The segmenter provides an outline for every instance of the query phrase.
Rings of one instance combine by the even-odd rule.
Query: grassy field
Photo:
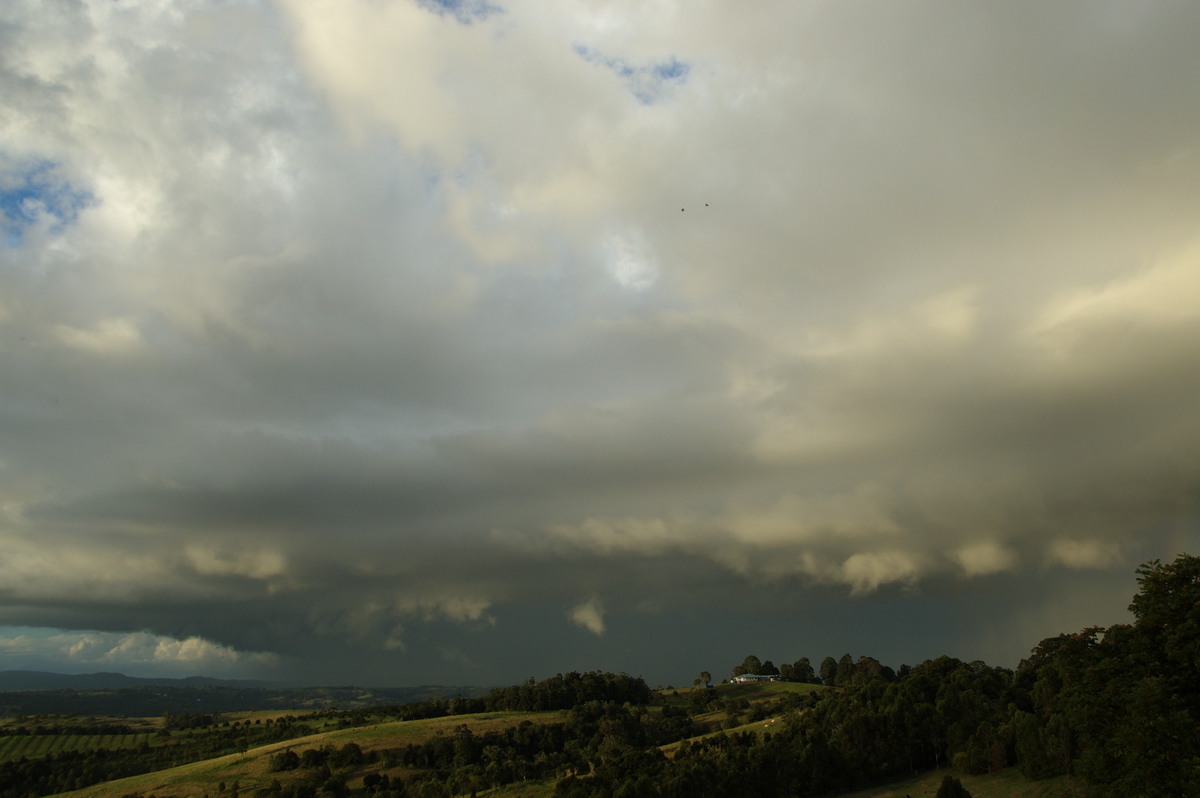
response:
[[[35,758],[65,751],[92,751],[102,749],[136,748],[143,743],[154,744],[158,741],[156,732],[121,735],[103,735],[99,734],[83,735],[66,734],[56,735],[19,735],[0,737],[0,763],[23,758]]]
[[[784,682],[732,683],[728,682],[713,684],[710,689],[716,690],[722,697],[730,695],[741,696],[750,696],[765,693],[795,692],[802,693],[831,689],[818,684],[795,682]],[[693,691],[704,688],[694,687],[683,687],[658,691],[655,695],[673,703],[677,700],[685,704]]]
[[[388,721],[366,726],[341,729],[330,728],[322,732],[192,764],[118,780],[59,795],[58,798],[117,798],[133,794],[196,798],[219,795],[222,782],[228,790],[236,783],[241,795],[253,795],[256,789],[269,786],[273,780],[289,781],[289,775],[270,772],[271,756],[289,748],[299,753],[324,746],[339,748],[353,741],[365,752],[401,748],[451,734],[463,724],[477,735],[516,726],[523,722],[554,723],[562,721],[568,713],[554,711],[485,713],[409,721]],[[956,774],[975,798],[1083,798],[1082,786],[1065,778],[1033,782],[1023,778],[1015,767],[998,773],[978,776]],[[816,685],[769,683],[742,685],[720,685],[714,688],[721,699],[732,699],[740,705],[738,716],[746,711],[743,699],[751,708],[767,706],[788,693],[806,693],[827,689]],[[946,771],[939,771],[848,795],[844,798],[934,798]],[[36,742],[58,746],[36,754],[31,747],[24,756],[37,756],[47,752],[95,743],[98,748],[103,735],[47,735],[0,739],[0,745],[18,740],[29,746]],[[518,783],[478,793],[489,798],[552,798],[556,786],[553,779]],[[770,732],[782,717],[767,717],[726,729],[725,733],[748,732],[759,734]],[[689,703],[691,689],[660,693],[658,703],[677,707]],[[348,774],[350,787],[360,787],[364,773],[379,770],[377,763]],[[238,719],[251,722],[288,713],[243,713]],[[728,725],[728,719],[721,710],[708,714],[715,725]],[[120,736],[149,741],[153,745],[155,733],[147,732]],[[392,777],[409,775],[401,768],[389,768],[386,772]],[[662,749],[669,757],[679,746],[678,742]],[[114,747],[112,739],[104,745]]]
[[[26,758],[32,759],[61,752],[135,748],[144,743],[152,745],[158,742],[158,732],[162,724],[161,718],[146,718],[124,719],[56,716],[48,715],[20,718],[7,718],[0,721],[0,763]],[[131,733],[125,734],[94,733],[46,734],[12,734],[14,730],[53,727],[65,727],[100,730],[114,725],[127,726]]]
[[[422,720],[386,722],[369,726],[334,730],[251,749],[244,754],[234,754],[151,773],[117,780],[60,795],[94,798],[118,798],[131,794],[155,794],[186,798],[217,794],[222,781],[228,786],[237,781],[241,794],[252,794],[255,789],[268,786],[279,774],[270,773],[270,756],[289,748],[298,752],[327,745],[337,748],[354,741],[365,752],[390,748],[399,748],[431,739],[439,735],[451,735],[455,728],[465,724],[475,735],[519,725],[526,720],[536,723],[552,723],[563,719],[564,712],[547,712],[504,712],[454,716]],[[349,781],[352,786],[361,786],[360,774]],[[516,792],[507,795],[531,794]]]

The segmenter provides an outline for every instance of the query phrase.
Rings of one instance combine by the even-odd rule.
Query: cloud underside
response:
[[[19,630],[4,630],[10,635],[0,636],[0,656],[24,668],[66,667],[77,673],[115,667],[134,672],[143,670],[151,673],[235,675],[241,672],[257,672],[277,666],[277,656],[269,653],[237,650],[196,636],[180,639],[146,632],[122,633],[90,631],[78,632],[58,632],[47,629],[38,629],[23,633]]]
[[[209,662],[240,651],[293,653],[337,639],[396,656],[411,655],[423,623],[493,631],[507,606],[550,606],[558,624],[609,637],[622,613],[678,609],[704,584],[731,603],[748,589],[914,595],[932,580],[966,591],[982,580],[1068,570],[1129,571],[1156,538],[1195,534],[1200,484],[1200,239],[1197,235],[1200,117],[1191,7],[1038,9],[1038,25],[1009,9],[875,8],[870,25],[851,11],[788,3],[763,14],[621,2],[604,6],[382,2],[181,3],[171,9],[102,3],[44,5],[27,0],[0,10],[0,214],[0,363],[0,623],[138,635],[140,649],[200,646]]]

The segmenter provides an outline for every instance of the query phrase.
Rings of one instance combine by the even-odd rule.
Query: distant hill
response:
[[[490,688],[474,686],[450,686],[432,685],[390,688],[328,687],[288,687],[262,682],[195,677],[180,679],[132,677],[117,673],[99,673],[75,675],[28,671],[2,671],[0,675],[0,717],[39,714],[74,714],[137,717],[191,713],[211,714],[242,711],[284,709],[310,710],[329,709],[352,709],[487,695]]]
[[[9,692],[70,689],[75,690],[106,690],[132,687],[169,686],[186,687],[217,686],[236,688],[280,688],[281,684],[261,681],[243,680],[225,680],[199,676],[183,678],[145,678],[128,676],[120,673],[104,672],[81,674],[66,674],[38,671],[16,670],[0,671],[0,692]]]

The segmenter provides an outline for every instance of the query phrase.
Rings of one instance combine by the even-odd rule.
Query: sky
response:
[[[1012,668],[1044,637],[1127,621],[1139,563],[1200,550],[1200,4],[1188,2],[721,2],[710,0],[10,0],[0,5],[0,669],[252,678],[303,684],[501,685],[573,670],[627,671],[659,686],[726,674],[749,653],[778,663],[851,653],[897,667],[945,654]]]

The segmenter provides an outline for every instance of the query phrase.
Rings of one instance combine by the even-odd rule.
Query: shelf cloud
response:
[[[767,3],[751,9],[715,4],[235,0],[220,4],[13,0],[0,9],[0,610],[0,668],[36,656],[62,668],[212,669],[314,683],[506,683],[574,668],[625,670],[669,683],[756,654],[779,661],[865,653],[895,666],[944,653],[1011,666],[1045,635],[1125,621],[1138,563],[1195,549],[1200,541],[1200,233],[1200,93],[1199,10],[1188,3],[966,6]]]

